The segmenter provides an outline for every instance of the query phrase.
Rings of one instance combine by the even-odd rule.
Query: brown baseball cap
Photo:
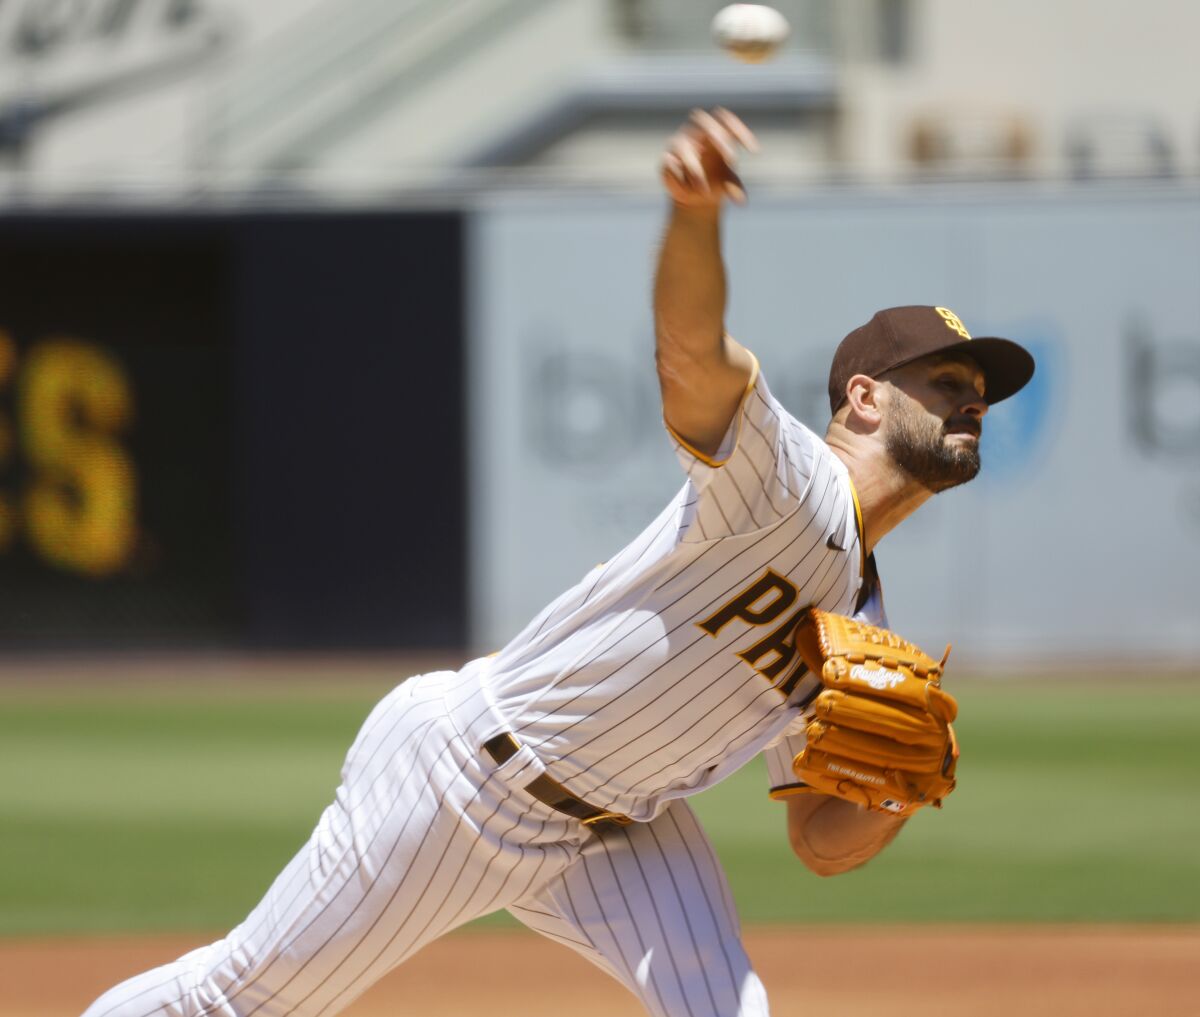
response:
[[[1035,365],[1032,355],[1020,345],[1008,339],[993,337],[973,338],[957,315],[946,307],[912,305],[885,309],[877,312],[866,324],[849,333],[838,346],[832,361],[829,378],[830,411],[835,414],[846,397],[846,384],[854,374],[863,374],[873,378],[922,357],[937,353],[952,352],[965,354],[978,363],[986,379],[985,399],[990,406],[1018,392],[1033,376]]]

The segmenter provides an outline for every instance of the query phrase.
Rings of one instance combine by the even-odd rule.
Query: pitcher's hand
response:
[[[698,109],[692,112],[688,122],[668,140],[661,161],[661,173],[666,190],[676,204],[692,208],[717,207],[726,196],[740,204],[746,201],[745,188],[735,168],[741,149],[756,152],[759,146],[754,135],[739,118],[727,110],[719,107],[710,112]]]

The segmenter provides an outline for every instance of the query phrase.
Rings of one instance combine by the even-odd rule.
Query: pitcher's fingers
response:
[[[726,168],[725,175],[722,186],[726,195],[737,204],[744,205],[747,200],[747,194],[745,186],[739,175],[731,168]]]
[[[664,152],[660,165],[661,170],[664,174],[668,174],[677,181],[682,184],[686,184],[686,176],[681,161],[677,156],[670,152]]]
[[[713,115],[734,138],[750,152],[758,152],[760,147],[756,137],[753,133],[735,114],[723,107],[716,107],[713,111]]]
[[[737,158],[734,136],[718,121],[709,113],[702,109],[694,109],[691,113],[691,120],[707,139],[711,142],[723,159],[729,165],[733,165]]]
[[[709,192],[711,188],[701,160],[699,152],[694,141],[685,135],[676,135],[668,145],[667,152],[679,159],[687,177],[687,181],[702,188],[705,193]]]

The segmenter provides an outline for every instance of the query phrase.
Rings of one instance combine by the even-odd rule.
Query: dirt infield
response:
[[[1200,927],[896,927],[749,930],[747,945],[768,987],[775,1015],[824,1013],[847,1017],[1113,1017],[1196,1017],[1200,1012],[1194,977],[1200,950]],[[529,933],[462,931],[437,942],[365,994],[346,1013],[351,1017],[476,1017],[485,1012],[500,1017],[610,1017],[642,1013],[632,996],[573,954]],[[199,945],[194,937],[25,941],[0,941],[0,1017],[70,1017],[112,983]]]

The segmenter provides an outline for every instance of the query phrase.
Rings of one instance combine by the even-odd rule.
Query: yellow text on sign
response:
[[[39,557],[60,568],[97,577],[109,575],[124,567],[137,543],[136,474],[132,458],[118,440],[133,418],[132,387],[121,365],[100,347],[74,338],[56,337],[36,342],[25,356],[17,376],[16,415],[20,446],[31,476],[21,499],[20,514],[28,541]]]

